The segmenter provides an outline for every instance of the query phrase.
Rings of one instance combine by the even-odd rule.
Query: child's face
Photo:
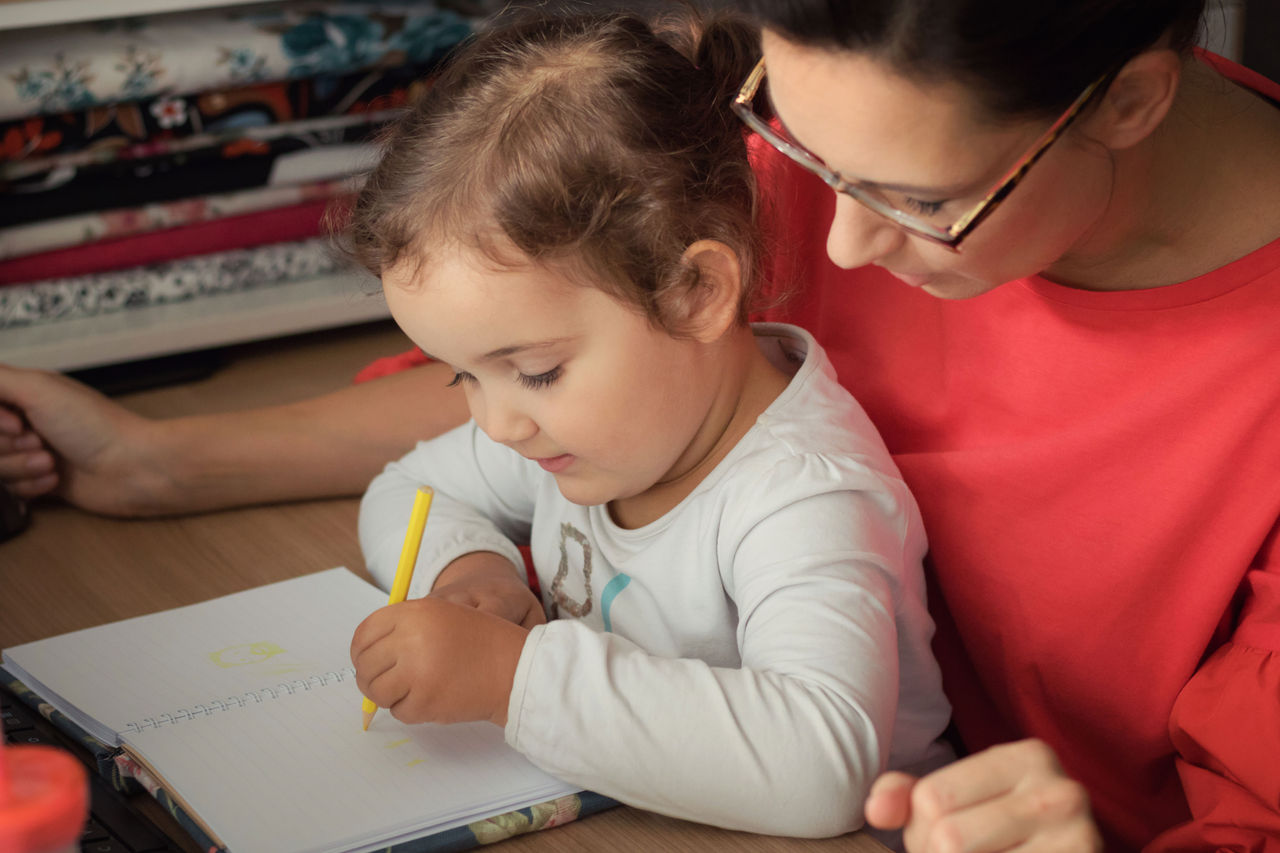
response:
[[[715,390],[713,373],[702,366],[697,343],[675,339],[652,325],[640,311],[547,265],[498,270],[468,252],[457,251],[414,270],[413,264],[399,264],[383,276],[385,296],[398,325],[427,353],[457,371],[475,422],[494,440],[508,446],[553,474],[564,497],[578,504],[593,505],[639,495],[671,473],[686,470],[690,445],[703,427]]]

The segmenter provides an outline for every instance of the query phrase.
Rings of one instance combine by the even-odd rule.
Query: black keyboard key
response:
[[[80,840],[82,846],[88,842],[106,840],[110,839],[110,835],[96,820],[91,817],[87,822],[81,833]]]
[[[32,724],[23,718],[6,706],[3,710],[3,725],[6,735],[10,733],[25,729],[31,728]]]
[[[4,700],[0,705],[0,712],[3,716],[3,724],[7,739],[10,732],[31,728],[36,725],[34,717],[38,716],[33,710],[19,702],[6,691],[0,691],[0,697]]]
[[[81,844],[80,849],[81,853],[132,853],[129,848],[118,841],[113,839],[105,839]]]
[[[11,744],[18,745],[38,744],[62,748],[64,743],[55,735],[35,728],[16,731],[6,737]]]

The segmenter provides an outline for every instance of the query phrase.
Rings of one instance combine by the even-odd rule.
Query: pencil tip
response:
[[[363,714],[363,721],[362,728],[365,732],[368,730],[371,722],[376,712],[364,711]]]

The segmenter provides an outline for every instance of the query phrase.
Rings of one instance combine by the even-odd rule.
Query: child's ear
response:
[[[741,266],[736,252],[724,243],[713,240],[700,240],[691,244],[682,255],[683,262],[697,270],[697,281],[681,299],[676,318],[679,328],[696,339],[708,343],[717,340],[739,321],[741,296],[743,287]]]
[[[1181,56],[1169,48],[1154,48],[1137,55],[1122,67],[1087,120],[1088,135],[1112,150],[1129,148],[1147,138],[1161,123],[1173,105],[1181,75]]]

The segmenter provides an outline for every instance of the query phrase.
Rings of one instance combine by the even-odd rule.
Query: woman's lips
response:
[[[933,277],[928,275],[912,275],[896,272],[889,270],[891,274],[911,287],[919,288],[925,286],[931,281]]]

